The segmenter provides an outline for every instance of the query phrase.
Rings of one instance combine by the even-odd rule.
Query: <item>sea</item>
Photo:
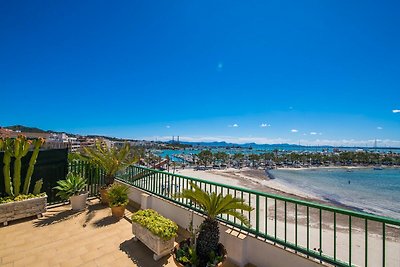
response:
[[[270,172],[276,178],[275,181],[293,189],[304,192],[313,197],[326,200],[332,203],[346,206],[356,210],[378,215],[392,217],[400,220],[400,168],[385,168],[382,170],[375,170],[372,168],[324,168],[294,169],[283,169],[271,170]],[[184,162],[182,155],[190,156],[188,155],[198,154],[202,149],[193,149],[175,150],[160,150],[155,153],[163,157],[168,155],[172,161],[179,162]],[[241,153],[246,154],[254,153],[259,154],[272,151],[272,147],[267,149],[231,148],[210,148],[212,152],[223,151],[229,154]],[[288,146],[286,151],[306,151],[313,152],[332,149],[331,147],[326,148],[322,147],[306,147]],[[341,150],[354,151],[357,148],[347,148]],[[372,149],[365,148],[365,150],[376,151]],[[380,152],[387,152],[384,148]]]
[[[375,170],[372,168],[313,168],[311,169],[303,169],[287,170],[283,169],[271,170],[270,173],[275,177],[275,181],[284,185],[308,194],[313,197],[326,200],[330,202],[344,205],[363,212],[400,219],[400,168],[385,168],[381,170]]]
[[[335,147],[325,146],[308,146],[286,145],[267,145],[263,146],[259,145],[260,146],[254,148],[252,147],[208,147],[213,153],[218,152],[224,152],[228,154],[234,154],[238,153],[247,154],[261,154],[274,151],[276,149],[281,152],[308,152],[312,153],[325,151],[326,152],[332,152]],[[164,158],[164,157],[169,156],[172,161],[179,162],[184,162],[181,156],[184,155],[195,155],[201,152],[203,149],[193,148],[186,148],[188,149],[171,150],[173,149],[157,150],[153,150],[152,152]],[[387,152],[392,151],[400,154],[400,148],[379,148],[365,147],[361,148],[357,147],[338,147],[342,151],[358,151],[360,150],[372,152]]]

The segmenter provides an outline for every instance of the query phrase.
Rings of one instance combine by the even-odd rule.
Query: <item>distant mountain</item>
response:
[[[9,129],[15,131],[19,131],[27,133],[58,133],[56,134],[64,133],[68,135],[69,136],[76,136],[76,134],[74,134],[63,132],[59,132],[51,130],[44,130],[36,127],[32,127],[21,125],[15,125],[11,126],[7,126],[2,128]]]
[[[27,133],[58,133],[56,134],[64,133],[68,135],[69,136],[73,137],[80,136],[77,134],[75,134],[63,132],[59,132],[51,130],[45,130],[35,127],[31,127],[20,125],[12,125],[14,126],[9,126],[3,127],[3,128],[15,131],[19,131]],[[106,136],[100,135],[87,135],[88,138],[104,138],[108,139],[112,141],[133,141],[130,139],[125,139],[113,137]]]
[[[224,141],[218,142],[217,141],[213,142],[183,142],[185,141],[179,143],[189,145],[195,146],[210,147],[241,147],[241,145],[232,143],[228,143]],[[177,142],[170,141],[166,143],[175,143]]]
[[[242,148],[249,148],[263,150],[272,150],[276,149],[283,150],[294,150],[308,148],[316,148],[320,149],[327,148],[332,148],[332,146],[308,146],[293,144],[284,143],[280,144],[264,144],[248,143],[242,144],[232,143],[228,143],[224,141],[219,141],[221,142],[181,142],[179,143],[183,144],[202,147],[219,147]],[[170,143],[174,143],[171,141],[167,142]]]
[[[8,129],[10,129],[9,130],[25,132],[30,133],[46,133],[51,131],[47,131],[34,127],[29,127],[21,125],[15,125],[13,126],[7,126],[3,128]]]
[[[248,148],[254,148],[258,149],[269,148],[278,148],[283,149],[289,147],[293,148],[294,147],[304,147],[304,146],[293,144],[264,144],[248,143],[242,144],[232,143],[228,143],[224,141],[218,141],[220,142],[214,141],[216,142],[180,142],[181,144],[185,144],[194,146],[211,147],[227,147]],[[174,143],[171,141],[167,142],[170,143]]]

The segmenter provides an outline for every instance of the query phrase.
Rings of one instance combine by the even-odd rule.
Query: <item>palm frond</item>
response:
[[[253,211],[253,208],[247,204],[246,204],[244,200],[239,198],[235,198],[230,194],[223,196],[222,193],[217,194],[216,192],[209,193],[203,190],[193,182],[190,182],[191,189],[186,189],[179,193],[174,196],[174,198],[186,198],[200,206],[200,207],[206,214],[210,218],[214,219],[218,216],[224,214],[228,214],[234,216],[245,224],[248,224],[248,220],[237,210],[249,211]]]

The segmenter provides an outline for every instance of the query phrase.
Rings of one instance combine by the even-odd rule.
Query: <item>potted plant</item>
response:
[[[36,160],[40,151],[40,148],[44,142],[44,139],[40,138],[35,140],[28,140],[24,135],[20,135],[14,139],[10,138],[0,139],[0,151],[4,151],[3,162],[4,187],[6,196],[0,199],[0,223],[7,225],[9,221],[36,215],[36,216],[40,217],[42,213],[46,211],[47,197],[45,193],[40,193],[42,187],[43,181],[41,180],[36,181],[32,193],[30,193],[30,186]],[[33,144],[33,150],[28,164],[28,168],[22,186],[21,175],[22,160],[28,153]]]
[[[244,224],[250,226],[249,220],[238,211],[253,211],[252,207],[245,203],[244,199],[236,198],[229,194],[224,196],[220,193],[218,194],[214,192],[210,193],[203,190],[191,181],[190,183],[192,189],[183,190],[182,193],[175,195],[175,198],[184,198],[188,199],[199,206],[206,216],[205,220],[201,224],[198,232],[193,240],[186,240],[177,245],[174,251],[174,258],[176,262],[182,266],[197,266],[201,267],[210,266],[218,266],[226,257],[226,252],[222,244],[219,243],[219,231],[217,215],[228,214],[236,218]]]
[[[90,161],[99,166],[105,171],[105,185],[100,188],[101,202],[108,205],[107,190],[114,182],[117,172],[122,170],[138,161],[138,158],[136,157],[131,158],[130,154],[131,150],[130,144],[126,142],[122,148],[110,147],[100,142],[96,142],[94,147],[84,147],[84,156]]]
[[[124,215],[126,205],[129,203],[128,192],[129,188],[127,186],[120,184],[113,184],[108,190],[108,194],[109,206],[111,207],[112,215],[117,218],[121,219]]]
[[[57,181],[58,186],[53,188],[59,191],[55,194],[65,200],[69,199],[73,210],[82,210],[86,208],[86,201],[88,196],[88,192],[84,190],[86,185],[86,180],[80,176],[76,175],[72,173],[68,173],[66,179],[64,180]]]
[[[153,259],[157,260],[164,256],[168,254],[173,250],[175,238],[177,234],[178,227],[176,223],[162,216],[155,211],[151,209],[147,209],[145,210],[141,210],[133,214],[131,218],[132,220],[132,231],[135,236],[133,240],[139,240],[145,244],[149,248],[154,252]]]

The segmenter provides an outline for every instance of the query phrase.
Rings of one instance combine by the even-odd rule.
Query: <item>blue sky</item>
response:
[[[371,145],[376,137],[382,145],[400,145],[400,90],[400,37],[398,33],[400,4],[395,1],[172,1],[165,1],[26,1],[1,1],[0,7],[0,87],[2,98],[0,117],[0,125],[21,124],[43,128],[85,134],[104,134],[122,137],[165,140],[180,134],[182,140],[278,143]]]

